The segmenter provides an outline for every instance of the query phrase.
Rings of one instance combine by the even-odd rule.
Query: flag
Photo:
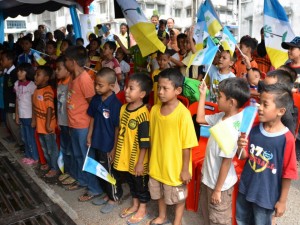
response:
[[[216,53],[218,50],[218,46],[214,46],[210,47],[206,47],[205,49],[197,51],[195,54],[195,56],[191,64],[192,65],[208,65],[212,64],[213,61]]]
[[[247,135],[248,135],[251,129],[256,115],[257,109],[255,106],[247,106],[243,111],[218,123],[210,129],[210,132],[213,137],[222,151],[227,155],[229,155],[236,149],[239,132],[243,132]]]
[[[264,32],[265,44],[268,55],[273,66],[277,68],[283,64],[287,61],[288,57],[287,51],[281,48],[281,43],[283,42],[292,40],[295,36],[290,25],[289,21],[284,9],[277,0],[264,0]]]
[[[46,61],[39,55],[42,53],[34,49],[31,49],[32,52],[36,62],[40,65],[45,65],[46,63]]]
[[[210,36],[208,36],[206,41],[206,45],[208,48],[216,46],[214,42]]]
[[[64,173],[64,164],[63,155],[62,151],[59,151],[59,155],[57,161],[58,166],[61,172]]]
[[[228,29],[226,26],[223,29],[222,37],[221,41],[222,47],[223,45],[224,50],[229,50],[229,51],[231,55],[232,57],[235,51],[235,47],[237,43],[237,42],[232,34]]]
[[[197,18],[197,23],[195,24],[194,31],[194,35],[193,37],[196,43],[202,45],[202,49],[203,47],[203,43],[205,39],[209,36],[207,29],[206,23],[204,15],[204,13],[203,2],[198,9]]]
[[[140,49],[142,56],[144,57],[158,50],[164,53],[166,46],[158,39],[155,27],[151,22],[149,22],[136,1],[134,0],[117,0],[117,2],[120,6],[132,34]]]
[[[105,180],[114,185],[116,184],[116,182],[115,178],[113,178],[101,164],[92,158],[88,156],[89,150],[90,149],[88,149],[84,163],[82,170],[93,174]]]
[[[202,7],[203,7],[204,17],[206,22],[207,30],[210,35],[214,37],[222,28],[222,26],[218,17],[216,13],[210,0],[206,0]]]

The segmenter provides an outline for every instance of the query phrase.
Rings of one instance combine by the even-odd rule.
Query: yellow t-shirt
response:
[[[161,71],[158,69],[157,69],[153,71],[152,76],[153,84],[154,100],[154,104],[160,103],[160,101],[158,97],[158,75]]]
[[[145,148],[149,149],[150,145],[149,130],[149,112],[146,106],[144,105],[130,112],[127,108],[128,104],[126,104],[121,107],[120,116],[120,128],[116,150],[115,158],[114,163],[114,169],[121,171],[126,171],[134,175],[135,173],[134,169],[139,157],[140,149]],[[148,150],[145,155],[143,164],[144,166],[144,175],[148,174]]]
[[[198,143],[192,119],[189,111],[180,101],[179,104],[171,114],[164,116],[160,114],[161,105],[154,105],[151,110],[150,115],[150,132],[151,152],[149,164],[149,175],[156,180],[165,184],[172,186],[178,186],[182,184],[180,176],[183,164],[182,158],[183,154],[183,149],[191,148],[198,145]],[[192,176],[192,169],[191,158],[190,156],[189,172]]]

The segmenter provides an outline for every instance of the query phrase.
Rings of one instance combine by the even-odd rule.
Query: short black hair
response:
[[[18,64],[17,71],[25,71],[26,73],[26,80],[33,81],[34,79],[35,71],[33,67],[30,63],[21,63],[19,66]]]
[[[233,78],[228,78],[223,80],[219,83],[218,90],[219,92],[223,92],[227,99],[232,98],[236,100],[237,102],[237,107],[240,108],[249,100],[250,96],[250,91],[249,86],[246,80],[242,78],[241,78],[231,77]]]
[[[109,45],[107,46],[115,52],[117,47],[116,43],[113,41],[107,41],[107,43],[106,41],[104,45]]]
[[[49,77],[49,81],[53,76],[53,69],[49,66],[42,65],[44,66],[39,66],[38,65],[37,70],[39,70],[43,71],[45,76]]]
[[[50,40],[45,44],[47,45],[51,45],[55,48],[57,48],[57,45],[55,41],[51,40]]]
[[[163,19],[160,19],[159,21],[159,25],[163,25],[166,26],[167,24],[167,20]]]
[[[261,74],[262,75],[260,70],[258,68],[252,67],[252,71],[254,72],[258,72],[261,78]]]
[[[62,42],[67,42],[68,44],[68,46],[73,46],[73,44],[71,40],[69,39],[63,39]]]
[[[157,58],[158,58],[163,55],[167,55],[169,58],[172,54],[172,50],[171,52],[170,50],[166,48],[167,49],[163,52],[159,51],[157,53]]]
[[[187,35],[183,33],[181,33],[177,35],[177,41],[178,43],[180,39],[184,39],[187,38]]]
[[[82,41],[80,42],[84,43],[84,39],[82,38],[78,38],[77,37],[76,42],[78,41]]]
[[[139,85],[142,91],[145,91],[146,93],[145,97],[148,97],[150,93],[152,90],[153,86],[153,82],[150,76],[144,73],[134,73],[134,74],[130,76],[129,80],[132,81],[136,81]]]
[[[22,41],[27,41],[32,44],[33,43],[31,38],[28,36],[24,36],[22,39]]]
[[[75,60],[77,64],[81,67],[84,67],[87,61],[88,57],[86,48],[85,48],[82,46],[69,46],[65,52],[65,56],[70,59]]]
[[[117,78],[116,76],[116,72],[112,69],[108,67],[104,67],[102,68],[97,72],[96,76],[99,77],[97,76],[101,77],[105,77],[106,81],[110,84],[115,84]]]
[[[240,44],[244,44],[245,46],[250,47],[253,52],[256,49],[258,42],[255,38],[250,37],[249,35],[247,35],[243,36],[240,40]]]
[[[60,63],[61,62],[65,63],[66,59],[65,55],[61,55],[56,59],[56,63]]]
[[[13,51],[9,50],[4,50],[1,55],[5,57],[9,60],[14,61],[15,57],[15,55]]]
[[[90,43],[95,42],[98,44],[99,47],[101,45],[101,41],[97,38],[95,38],[91,40]]]
[[[184,78],[180,71],[176,68],[168,68],[162,71],[158,74],[158,79],[162,78],[169,79],[172,83],[175,88],[181,87],[183,86]]]
[[[293,107],[293,99],[291,90],[284,84],[282,83],[274,83],[276,84],[267,85],[263,85],[262,89],[261,90],[261,94],[264,92],[270,93],[275,95],[274,101],[277,108],[284,108],[287,110],[292,109]]]
[[[266,76],[269,77],[277,78],[277,83],[280,83],[285,85],[289,88],[291,89],[293,86],[294,81],[293,77],[290,73],[285,70],[281,69],[278,69],[268,72]]]
[[[296,70],[287,65],[282,65],[277,69],[287,71],[289,73],[290,73],[292,79],[292,83],[294,83],[297,77],[297,73]]]

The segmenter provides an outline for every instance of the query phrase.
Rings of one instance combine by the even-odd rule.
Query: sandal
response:
[[[158,218],[155,218],[150,221],[149,225],[163,225],[171,223],[172,222],[167,219],[165,222],[159,223],[154,223],[153,221]]]
[[[66,185],[71,185],[75,183],[77,181],[72,177],[70,176],[61,182],[63,183],[61,184]]]
[[[80,182],[74,182],[74,183],[66,187],[65,190],[70,191],[78,190],[84,188],[84,186],[82,186],[78,183]]]
[[[132,207],[127,207],[129,208],[126,208],[123,210],[119,216],[122,218],[125,218],[130,216],[134,214],[135,213],[137,212],[135,211],[130,211],[128,210]]]
[[[63,173],[65,174],[61,174],[58,178],[58,180],[62,182],[64,180],[70,177],[71,176],[67,173]]]
[[[89,192],[87,192],[85,193],[78,198],[78,201],[81,202],[86,202],[91,200],[101,195],[97,194],[97,195],[90,194]]]
[[[54,170],[50,170],[46,175],[45,173],[45,177],[48,178],[52,178],[57,176],[58,175],[58,171]]]
[[[129,225],[136,225],[140,223],[146,219],[148,218],[148,214],[147,213],[142,217],[135,217],[135,215],[134,215],[127,220],[126,223]],[[129,222],[131,221],[128,221],[132,219],[136,221],[134,222]]]

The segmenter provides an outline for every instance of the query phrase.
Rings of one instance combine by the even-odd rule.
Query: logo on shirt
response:
[[[109,117],[110,119],[110,110],[108,109],[103,109],[103,114],[104,118],[108,119]]]
[[[37,98],[39,101],[43,101],[44,97],[43,99],[43,95],[38,95]]]
[[[128,124],[128,127],[132,130],[136,129],[137,125],[137,121],[133,119],[131,119]]]

